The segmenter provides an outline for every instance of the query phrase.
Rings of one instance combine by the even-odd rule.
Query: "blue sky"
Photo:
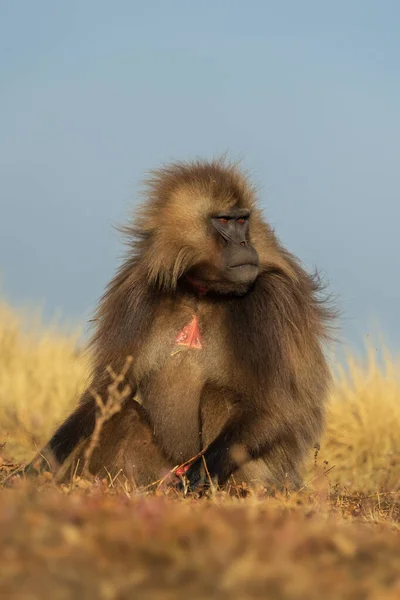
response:
[[[311,268],[317,265],[340,300],[342,339],[361,349],[365,335],[382,332],[392,350],[398,350],[400,334],[400,5],[397,1],[339,0],[333,2],[305,1],[132,1],[70,0],[66,2],[3,0],[0,4],[0,294],[18,306],[43,306],[48,317],[59,311],[71,321],[87,320],[124,250],[112,225],[123,221],[137,200],[144,171],[170,159],[210,158],[226,151],[234,159],[241,157],[259,187],[262,206],[283,242]]]

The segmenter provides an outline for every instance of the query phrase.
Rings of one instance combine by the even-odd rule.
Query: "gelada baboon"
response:
[[[119,373],[128,354],[134,358],[127,378],[134,393],[139,392],[142,406],[131,398],[125,401],[122,410],[105,425],[91,468],[93,472],[104,466],[113,471],[120,468],[142,483],[148,483],[164,469],[170,469],[198,455],[186,473],[189,489],[193,490],[211,480],[223,485],[233,476],[236,483],[257,481],[278,486],[300,483],[300,468],[306,453],[319,439],[323,425],[325,404],[330,377],[323,351],[332,315],[321,295],[320,279],[305,272],[296,258],[282,246],[256,206],[255,190],[236,166],[223,161],[172,164],[153,172],[148,182],[146,202],[133,212],[130,224],[123,229],[129,240],[129,254],[102,297],[96,316],[96,329],[91,344],[93,365],[91,386],[104,398],[109,381],[106,366]],[[88,390],[71,416],[58,429],[42,453],[56,464],[62,464],[82,440],[89,439],[95,427],[96,405]]]

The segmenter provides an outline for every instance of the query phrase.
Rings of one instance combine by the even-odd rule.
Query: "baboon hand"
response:
[[[223,484],[228,477],[233,467],[226,452],[219,448],[210,447],[203,456],[199,457],[191,463],[188,467],[182,470],[178,475],[185,476],[187,482],[181,482],[178,487],[182,490],[186,490],[192,492],[204,490],[212,485]],[[230,470],[225,473],[227,465]]]
[[[209,484],[210,482],[207,476],[202,457],[200,457],[192,463],[187,468],[181,469],[176,472],[180,477],[184,478],[176,486],[178,490],[189,492],[198,492],[205,489]]]

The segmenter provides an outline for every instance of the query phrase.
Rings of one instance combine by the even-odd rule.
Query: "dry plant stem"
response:
[[[86,440],[82,440],[74,449],[58,470],[54,478],[54,483],[58,483],[62,482],[65,476],[77,457],[79,455],[86,443]],[[76,472],[77,466],[74,471]]]
[[[107,370],[111,377],[112,381],[108,388],[108,397],[105,405],[99,393],[92,391],[92,394],[100,411],[97,416],[94,430],[89,443],[85,451],[84,456],[85,462],[82,474],[86,478],[90,473],[90,463],[93,453],[99,442],[102,429],[105,423],[121,410],[123,403],[132,394],[132,387],[127,383],[121,392],[118,388],[124,380],[132,364],[133,358],[128,355],[124,367],[119,375],[115,374],[111,367],[108,367]]]
[[[114,484],[115,482],[118,478],[121,473],[123,473],[123,471],[121,468],[113,478],[112,476],[108,470],[106,469],[108,477],[110,482],[109,487],[110,487],[114,488]]]
[[[177,466],[171,471],[174,472],[179,468],[189,465],[199,458],[203,456],[206,451],[208,447],[207,445],[205,448],[185,462],[180,465]]]
[[[6,476],[2,481],[2,486],[4,486],[6,487],[9,482],[12,481],[13,477],[17,475],[19,473],[23,474],[24,469],[24,465],[20,465],[13,471]]]
[[[177,469],[182,468],[182,467],[190,464],[203,455],[207,448],[207,447],[201,451],[187,461],[179,465],[177,465],[167,473],[164,477],[157,480],[140,489],[141,491],[145,491],[152,488],[152,487],[157,486],[157,491],[161,487],[164,482],[168,479],[171,473],[175,473]]]
[[[216,492],[217,488],[217,487],[211,477],[208,469],[206,461],[204,456],[203,454],[202,459],[207,477],[208,477],[210,488],[213,494]]]
[[[316,443],[314,447],[315,450],[314,455],[314,466],[317,467],[317,463],[318,455],[320,451],[320,444]]]
[[[20,465],[5,478],[2,482],[3,485],[6,485],[13,477],[19,473],[23,474],[24,469],[24,465]],[[51,466],[46,456],[37,448],[36,448],[38,455],[39,456],[46,462],[48,466],[50,471],[51,471]]]
[[[306,483],[300,488],[299,487],[298,492],[301,492],[322,476],[325,476],[329,474],[335,467],[335,465],[331,466],[333,467],[330,467],[321,473],[317,475],[310,480]]]

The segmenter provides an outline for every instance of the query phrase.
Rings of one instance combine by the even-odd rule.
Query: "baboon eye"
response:
[[[220,222],[225,224],[226,223],[228,223],[229,219],[225,217],[220,217],[219,219],[219,223]]]
[[[243,218],[238,218],[237,221],[237,223],[242,224],[246,223],[245,222],[245,218],[241,217]]]

